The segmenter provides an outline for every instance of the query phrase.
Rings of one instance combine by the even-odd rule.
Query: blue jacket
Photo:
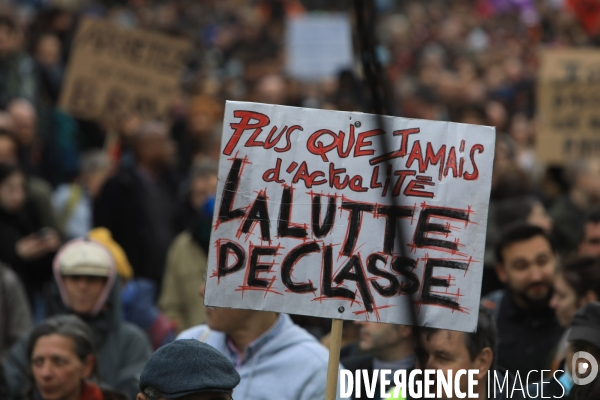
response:
[[[206,325],[201,325],[185,330],[176,339],[198,339],[211,345],[225,355],[233,362],[241,377],[241,381],[234,391],[233,398],[237,400],[322,400],[325,394],[328,358],[328,351],[309,333],[292,322],[291,318],[285,314],[280,314],[275,326],[257,339],[244,351],[243,360],[239,362],[238,355],[229,347],[225,333],[210,330]]]

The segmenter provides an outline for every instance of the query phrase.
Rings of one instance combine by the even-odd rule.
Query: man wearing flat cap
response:
[[[208,344],[192,339],[184,339],[175,341],[160,348],[150,357],[143,370],[140,377],[140,392],[136,400],[231,400],[233,389],[240,383],[240,377],[234,366],[224,355]]]

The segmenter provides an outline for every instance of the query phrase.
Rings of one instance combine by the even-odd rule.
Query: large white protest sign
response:
[[[475,331],[479,304],[495,135],[494,128],[464,124],[386,117],[360,113],[329,111],[240,102],[227,102],[224,123],[218,185],[205,298],[205,305],[292,313],[333,318],[378,321],[392,323],[410,323],[409,305],[416,307],[419,325],[468,331]]]
[[[351,28],[348,16],[344,14],[318,14],[316,15],[307,15],[288,19],[286,29],[287,71],[290,76],[302,79],[321,79],[337,75],[342,69],[351,67],[353,63]]]

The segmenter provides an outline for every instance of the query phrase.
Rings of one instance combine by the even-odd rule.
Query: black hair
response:
[[[510,225],[520,222],[525,222],[531,213],[534,206],[539,200],[533,196],[520,196],[516,197],[512,197],[501,201],[497,208],[495,217],[497,225],[501,230]]]
[[[594,291],[600,300],[600,261],[598,258],[589,256],[577,256],[566,261],[562,267],[560,267],[559,272],[567,283],[574,291],[578,299],[580,299],[586,295],[589,291]]]
[[[493,358],[490,370],[494,370],[497,351],[497,331],[495,322],[488,310],[480,306],[479,310],[477,328],[476,332],[465,333],[465,345],[469,353],[470,358],[472,362],[487,346],[491,349],[493,354]]]
[[[555,252],[555,247],[549,235],[540,227],[524,223],[515,223],[504,229],[502,233],[499,241],[496,247],[496,258],[500,263],[504,263],[503,250],[507,247],[513,244],[530,239],[537,236],[542,236],[549,244],[553,252]]]
[[[487,347],[491,348],[493,356],[492,361],[490,366],[490,370],[495,369],[495,365],[497,352],[497,331],[495,321],[488,310],[480,305],[478,313],[478,320],[475,332],[464,332],[464,343],[469,355],[471,362]],[[440,329],[425,327],[420,329],[428,339]],[[425,355],[418,341],[416,352],[419,359]],[[425,361],[421,359],[421,363],[425,364]]]

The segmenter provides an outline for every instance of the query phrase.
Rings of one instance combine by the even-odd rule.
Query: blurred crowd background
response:
[[[205,317],[198,291],[205,275],[225,100],[237,100],[346,111],[372,112],[371,92],[364,82],[359,56],[355,56],[355,65],[323,80],[305,82],[286,75],[285,29],[287,20],[307,14],[347,13],[351,22],[355,55],[359,53],[357,33],[351,2],[316,0],[106,0],[0,0],[0,261],[3,269],[13,271],[24,288],[31,321],[39,322],[51,314],[57,297],[52,266],[54,256],[65,241],[87,235],[105,244],[116,261],[121,287],[122,317],[144,329],[155,348],[173,339],[176,333],[203,322]],[[536,121],[536,89],[540,49],[597,46],[599,29],[590,10],[588,19],[578,18],[578,0],[379,0],[375,1],[377,52],[397,116],[496,126],[497,132],[482,296],[502,286],[493,269],[498,261],[493,250],[503,227],[519,220],[537,226],[552,236],[562,257],[581,251],[592,256],[600,253],[600,217],[595,209],[600,203],[600,159],[579,159],[561,166],[545,165],[536,158],[535,143],[545,138]],[[83,16],[102,18],[124,28],[142,28],[193,41],[194,47],[166,122],[146,121],[133,112],[115,115],[118,124],[114,127],[76,118],[57,106],[75,32]],[[293,319],[319,339],[328,333],[330,321],[297,316]],[[8,331],[0,345],[0,358],[19,337]]]

